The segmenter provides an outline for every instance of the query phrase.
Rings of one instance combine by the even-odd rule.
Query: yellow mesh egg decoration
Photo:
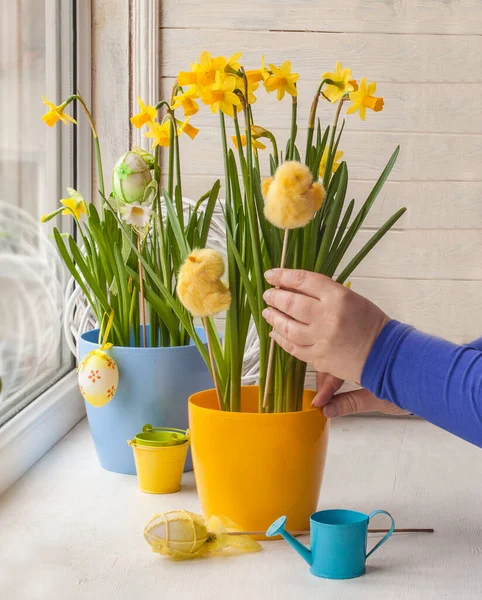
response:
[[[144,536],[155,552],[166,555],[181,557],[193,557],[198,555],[208,540],[208,535],[206,526],[201,516],[182,510],[177,510],[157,515],[149,522],[144,531]]]
[[[144,528],[144,537],[154,551],[162,555],[168,556],[176,560],[184,560],[221,552],[240,553],[257,551],[262,548],[257,542],[245,535],[231,535],[235,532],[239,532],[239,528],[233,523],[227,519],[213,516],[206,523],[201,515],[196,514],[183,510],[177,510],[155,515]]]

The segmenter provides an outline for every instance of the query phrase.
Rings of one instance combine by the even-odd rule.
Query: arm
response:
[[[465,345],[467,347],[477,350],[482,351],[482,338],[479,338]]]
[[[363,369],[361,383],[378,398],[387,400],[399,407],[409,411],[464,439],[482,447],[482,353],[478,348],[482,348],[482,339],[467,346],[458,346],[447,341],[424,334],[408,326],[395,321],[390,321],[381,332],[374,344]]]
[[[265,292],[264,298],[269,307],[262,314],[273,327],[271,337],[284,349],[297,358],[312,365],[322,374],[314,404],[323,408],[325,415],[331,417],[370,410],[380,410],[384,412],[409,411],[473,443],[482,447],[482,339],[465,346],[461,346],[421,333],[410,327],[392,320],[375,305],[365,298],[322,275],[296,270],[276,269],[265,273],[266,278],[275,288]],[[345,379],[362,382],[367,389],[332,396]]]

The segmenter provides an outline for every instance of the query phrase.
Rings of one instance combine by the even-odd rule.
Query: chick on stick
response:
[[[278,228],[285,229],[280,267],[284,269],[288,244],[289,230],[304,227],[312,220],[316,212],[320,209],[325,197],[325,190],[321,184],[313,181],[312,173],[307,166],[296,161],[287,161],[278,168],[274,176],[264,181],[262,190],[265,201],[264,213],[267,219]],[[271,382],[274,353],[274,340],[271,338],[269,353],[263,401],[263,408],[266,408]]]
[[[221,279],[225,270],[224,262],[220,253],[212,249],[194,249],[180,268],[177,287],[177,294],[182,304],[193,316],[202,318],[207,338],[208,348],[212,372],[220,409],[222,408],[221,393],[209,333],[207,317],[211,317],[224,310],[228,309],[231,303],[231,295],[227,285]]]

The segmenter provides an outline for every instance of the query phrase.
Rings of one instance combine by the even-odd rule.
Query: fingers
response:
[[[311,339],[310,332],[310,328],[305,324],[299,322],[279,311],[273,308],[268,308],[263,311],[262,315],[268,323],[272,325],[274,330],[275,330],[282,336],[288,340],[293,342],[301,346],[311,346],[315,342]]]
[[[265,273],[266,280],[273,286],[295,291],[319,300],[323,288],[338,285],[329,278],[322,275],[302,270],[284,269],[271,269]]]
[[[387,401],[379,399],[367,390],[363,389],[340,394],[336,396],[325,406],[324,411],[325,416],[329,418],[359,413],[378,411],[386,414],[399,415],[409,414],[408,413]]]
[[[312,405],[316,407],[323,407],[331,401],[334,395],[340,388],[343,384],[343,380],[326,373],[320,373],[318,371],[316,376],[317,382],[317,393],[312,402]]]
[[[316,309],[318,303],[313,299],[294,292],[278,289],[269,289],[264,293],[263,297],[266,303],[298,321],[302,323],[309,323],[311,315],[315,313]]]
[[[288,340],[281,335],[274,329],[269,335],[280,347],[293,356],[298,359],[304,362],[309,362],[311,355],[310,350],[311,346],[301,346],[293,342]]]
[[[367,390],[362,389],[337,395],[330,403],[325,406],[324,411],[325,416],[330,418],[352,414],[377,410],[376,406],[380,401],[372,394]]]

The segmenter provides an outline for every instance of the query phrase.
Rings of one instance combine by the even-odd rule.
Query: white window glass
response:
[[[68,232],[69,219],[61,217],[46,224],[40,224],[39,216],[57,209],[64,185],[74,185],[71,152],[75,130],[60,123],[52,130],[42,122],[41,117],[47,108],[42,104],[42,94],[57,104],[73,90],[73,2],[63,0],[0,0],[0,376],[1,380],[0,403],[0,425],[15,414],[72,368],[72,359],[63,342],[61,328],[63,293],[66,276],[51,238],[53,226]]]

